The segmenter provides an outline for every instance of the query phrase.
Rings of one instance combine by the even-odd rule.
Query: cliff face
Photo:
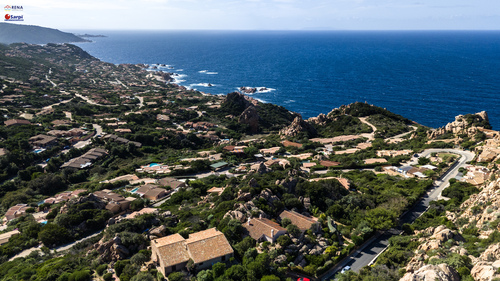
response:
[[[469,137],[473,137],[479,130],[479,128],[490,128],[487,112],[483,111],[475,114],[464,115],[460,115],[456,116],[454,121],[441,128],[439,128],[433,131],[429,131],[428,135],[429,139],[434,139],[438,137],[447,133],[452,133],[457,135],[461,134],[465,134]]]

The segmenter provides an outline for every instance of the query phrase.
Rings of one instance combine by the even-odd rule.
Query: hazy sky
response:
[[[25,21],[21,23],[57,28],[62,30],[83,29],[93,30],[98,29],[196,29],[295,30],[322,29],[331,30],[387,30],[400,29],[404,30],[455,29],[500,29],[500,0],[322,0],[158,0],[28,0],[10,1],[0,0],[1,8],[7,5],[22,5]]]

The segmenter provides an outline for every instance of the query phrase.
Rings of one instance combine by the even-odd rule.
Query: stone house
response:
[[[320,225],[316,217],[309,217],[301,214],[294,211],[290,211],[284,210],[280,215],[281,221],[285,218],[290,219],[291,223],[295,225],[300,229],[302,233],[310,229],[314,231],[318,231],[320,229]]]
[[[223,233],[213,228],[191,234],[188,239],[183,238],[180,234],[174,234],[162,238],[156,239],[151,242],[152,260],[157,266],[158,269],[165,277],[172,272],[184,269],[189,261],[192,260],[197,270],[209,268],[214,264],[218,262],[226,262],[234,255],[234,251],[225,237]]]
[[[260,218],[253,218],[248,220],[243,226],[248,232],[250,236],[254,239],[258,241],[266,241],[274,243],[278,237],[287,233],[287,230],[279,225],[279,224],[270,220],[266,218]]]

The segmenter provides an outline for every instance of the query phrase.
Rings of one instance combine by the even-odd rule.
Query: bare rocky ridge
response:
[[[460,134],[465,134],[470,137],[473,137],[478,131],[479,127],[475,126],[475,125],[468,122],[464,115],[458,115],[453,122],[449,123],[445,126],[437,129],[428,133],[428,139],[434,139],[438,137],[447,133]],[[478,113],[474,114],[480,121],[484,121],[488,122],[488,117],[487,112],[483,111]]]
[[[474,280],[485,281],[493,280],[500,277],[500,243],[491,244],[483,251],[479,257],[472,256],[463,246],[463,239],[460,233],[465,229],[472,226],[478,228],[478,237],[482,239],[488,238],[494,231],[499,229],[497,224],[491,224],[500,217],[500,212],[498,211],[500,207],[500,179],[494,179],[486,181],[484,185],[480,187],[481,191],[477,194],[473,194],[465,201],[461,204],[459,212],[447,212],[446,215],[449,220],[453,222],[459,227],[458,231],[451,230],[444,226],[430,227],[424,230],[414,232],[419,236],[418,241],[421,243],[415,251],[415,254],[405,268],[407,272],[401,280],[458,280],[455,275],[456,271],[445,264],[434,265],[428,265],[429,262],[436,264],[436,260],[443,260],[453,253],[459,254],[461,256],[468,256],[472,262],[471,274]],[[450,249],[446,251],[441,250],[446,248]]]
[[[316,130],[312,125],[307,122],[303,120],[301,116],[297,116],[289,126],[281,130],[280,130],[279,134],[280,134],[282,138],[298,136],[297,135],[303,132],[307,133],[309,137],[310,136],[313,136],[317,134]]]
[[[475,225],[479,230],[479,238],[487,238],[495,229],[489,226],[489,223],[497,219],[500,214],[499,207],[500,209],[500,179],[498,179],[488,184],[477,194],[473,194],[460,206],[463,211],[460,215],[449,212],[447,214],[448,219],[456,223],[459,220],[464,221],[464,220],[469,222],[461,225],[462,228],[467,228],[473,221]]]
[[[109,240],[105,239],[106,238],[101,239],[98,243],[94,244],[92,248],[89,252],[89,255],[94,249],[99,255],[99,260],[102,262],[115,262],[119,260],[125,259],[130,253],[129,249],[121,244],[121,240],[119,236],[115,236],[115,237]]]
[[[400,281],[459,281],[460,279],[459,275],[453,268],[446,264],[440,264],[438,265],[426,265],[422,267],[413,273],[406,273]]]
[[[480,256],[477,260],[474,266],[471,271],[472,278],[477,281],[489,281],[495,278],[500,278],[499,270],[500,268],[500,244],[495,244],[489,246]]]
[[[257,110],[254,106],[249,106],[243,111],[239,117],[238,122],[242,124],[248,124],[252,133],[257,133],[259,130],[259,116]]]

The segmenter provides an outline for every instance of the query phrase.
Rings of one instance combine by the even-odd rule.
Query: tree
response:
[[[228,269],[224,272],[224,280],[238,281],[245,280],[247,273],[245,268],[241,265],[237,264],[238,265],[234,265]]]
[[[44,226],[38,234],[38,239],[42,241],[42,243],[49,247],[66,243],[66,242],[70,241],[71,237],[69,233],[65,228],[55,224],[49,223]]]
[[[261,281],[280,281],[280,278],[274,275],[265,275],[267,276],[263,276],[261,279]]]
[[[123,270],[130,262],[129,260],[119,260],[115,263],[114,268],[117,276],[120,276]]]
[[[211,281],[215,280],[213,278],[212,272],[209,270],[201,270],[196,276],[198,281]]]
[[[181,281],[185,280],[185,277],[183,273],[181,272],[172,272],[174,273],[169,274],[168,279],[170,281]]]
[[[298,228],[299,227],[293,224],[289,224],[286,228],[289,234],[293,236],[294,237],[298,237],[301,233],[300,229]]]
[[[226,237],[232,244],[238,241],[240,241],[244,229],[239,220],[233,220],[235,219],[231,220],[230,220],[226,227],[222,230]]]
[[[111,273],[107,273],[103,275],[103,280],[105,281],[109,281],[113,280],[113,274]]]
[[[430,159],[425,157],[420,157],[418,160],[418,164],[421,165],[425,165],[430,163]]]
[[[131,263],[141,266],[142,265],[150,259],[142,253],[138,252],[140,253],[138,253],[131,257],[131,260],[130,258]]]
[[[213,279],[216,279],[224,274],[224,272],[226,269],[226,264],[219,262],[212,266]]]
[[[138,274],[130,279],[130,281],[155,281],[154,277],[148,272],[139,272]]]
[[[292,242],[291,238],[289,236],[285,235],[282,235],[277,238],[277,240],[278,244],[282,246],[283,247],[285,247],[291,244]]]
[[[251,248],[255,246],[255,240],[249,236],[247,236],[240,242],[235,245],[234,244],[234,249],[235,249],[239,256],[243,256],[246,251]]]
[[[68,279],[68,281],[89,281],[91,278],[90,271],[88,270],[80,270],[82,271],[77,271],[70,275]]]
[[[96,271],[96,273],[100,276],[102,276],[105,270],[107,269],[108,265],[106,264],[102,264],[98,266],[95,271]]]
[[[379,230],[379,229],[383,230],[388,229],[395,225],[395,221],[396,217],[395,213],[391,211],[381,207],[377,207],[366,212],[365,219],[368,223],[371,228]]]
[[[281,226],[285,228],[292,223],[290,219],[288,218],[283,218],[281,221]]]

